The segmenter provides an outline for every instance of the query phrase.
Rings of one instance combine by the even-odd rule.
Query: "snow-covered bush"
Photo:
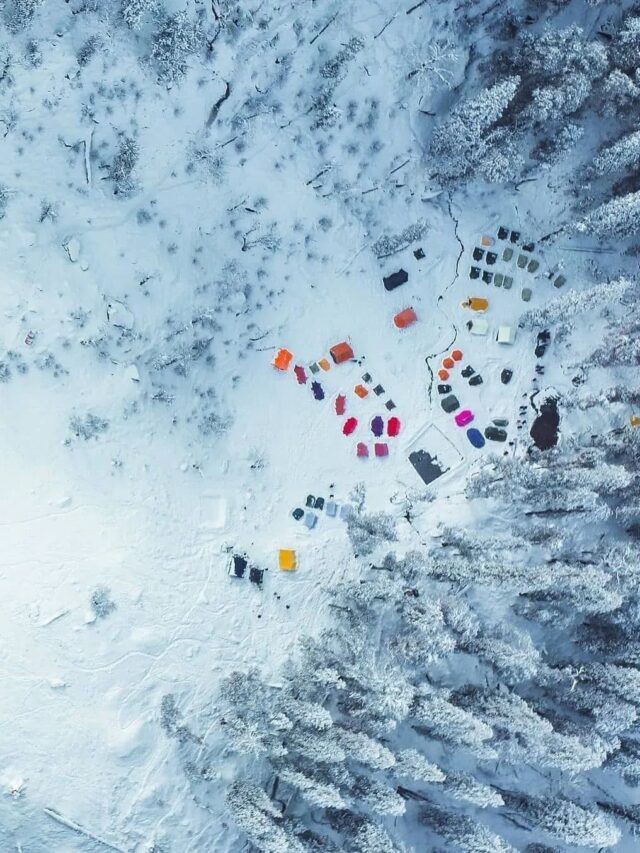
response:
[[[165,17],[152,37],[150,59],[161,81],[172,82],[183,76],[187,69],[189,59],[197,49],[200,41],[200,31],[198,25],[191,19],[186,11],[181,11],[175,14]]]
[[[133,30],[137,30],[141,28],[143,24],[157,15],[161,7],[160,0],[122,0],[120,11],[123,19],[127,26]]]
[[[132,193],[135,187],[135,182],[133,177],[133,173],[139,158],[139,147],[136,141],[132,137],[124,136],[121,141],[117,152],[114,157],[109,170],[109,176],[113,182],[114,186],[114,194],[121,196],[126,196]]]

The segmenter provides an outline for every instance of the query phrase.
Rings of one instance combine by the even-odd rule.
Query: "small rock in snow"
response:
[[[62,679],[58,678],[49,678],[48,681],[49,686],[53,689],[62,689],[68,686],[66,682]]]
[[[132,329],[134,322],[134,316],[130,310],[122,303],[115,300],[107,303],[107,317],[109,322],[114,326],[126,329]]]
[[[125,376],[132,381],[136,382],[140,382],[140,377],[138,369],[134,363],[125,367]]]
[[[71,237],[67,242],[63,244],[65,249],[66,250],[70,260],[75,263],[78,260],[80,252],[80,244],[77,238]]]

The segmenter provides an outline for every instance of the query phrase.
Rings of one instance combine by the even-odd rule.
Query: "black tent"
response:
[[[403,269],[400,270],[390,275],[383,278],[384,287],[387,291],[391,291],[395,289],[408,281],[408,273]]]

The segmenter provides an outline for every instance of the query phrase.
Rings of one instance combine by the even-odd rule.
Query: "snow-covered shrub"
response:
[[[130,137],[126,136],[121,139],[118,151],[114,157],[109,170],[109,176],[114,184],[114,194],[121,196],[127,196],[135,189],[135,183],[133,173],[139,157],[139,147],[136,141]]]
[[[81,438],[86,441],[97,437],[108,430],[109,425],[109,421],[90,412],[83,416],[74,415],[70,418],[69,427],[76,438]]]
[[[152,37],[150,58],[160,80],[167,82],[172,82],[183,76],[186,72],[189,59],[198,48],[200,31],[196,23],[191,19],[186,11],[181,11],[175,14],[165,17]]]
[[[155,17],[161,8],[160,0],[122,0],[120,12],[124,21],[129,28],[133,30],[137,30],[141,28],[146,21]]]
[[[111,594],[108,588],[101,585],[95,589],[91,595],[90,601],[91,609],[97,618],[104,618],[110,614],[117,607],[111,598]]]
[[[373,552],[377,545],[397,539],[394,520],[391,516],[383,512],[368,514],[353,512],[349,517],[347,525],[347,531],[354,553],[360,556],[367,556]]]
[[[8,188],[4,185],[0,183],[0,220],[4,218],[6,214],[6,210],[9,200],[10,195]]]
[[[421,238],[427,229],[427,224],[425,220],[420,220],[414,224],[408,226],[400,233],[393,235],[384,235],[377,239],[372,246],[372,250],[375,256],[380,259],[385,258],[404,249]]]
[[[88,64],[96,53],[102,46],[102,41],[101,37],[97,35],[93,35],[86,40],[80,48],[77,54],[77,63],[82,67]]]
[[[16,32],[25,29],[32,21],[38,8],[44,4],[44,0],[10,0],[4,14],[7,26],[10,30]]]

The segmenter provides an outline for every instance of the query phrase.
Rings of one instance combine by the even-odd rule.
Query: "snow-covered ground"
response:
[[[0,496],[0,647],[3,651],[0,702],[0,838],[3,850],[91,850],[102,845],[59,825],[43,811],[50,808],[123,851],[142,851],[167,838],[176,852],[237,849],[234,832],[186,795],[173,747],[158,727],[162,696],[174,693],[185,716],[201,712],[224,673],[256,664],[274,675],[300,635],[322,628],[328,585],[358,571],[341,521],[323,515],[312,532],[290,516],[310,493],[348,503],[355,484],[365,483],[367,508],[396,512],[402,550],[469,511],[460,498],[465,475],[490,450],[519,454],[529,445],[528,430],[517,430],[518,408],[534,390],[535,333],[519,330],[513,347],[494,342],[498,324],[516,325],[524,308],[541,306],[555,294],[546,273],[562,260],[570,286],[596,278],[590,257],[566,244],[540,251],[541,268],[535,276],[516,270],[510,292],[468,279],[472,248],[503,224],[536,241],[555,227],[545,185],[453,195],[427,193],[422,149],[428,128],[405,78],[415,27],[443,26],[427,6],[410,17],[364,1],[312,47],[308,40],[331,16],[307,10],[299,14],[306,41],[298,50],[294,7],[272,12],[268,42],[255,34],[217,45],[215,66],[195,64],[174,87],[158,86],[122,33],[80,70],[73,55],[94,26],[55,4],[35,23],[44,61],[36,69],[17,61],[5,94],[16,117],[3,142],[3,179],[12,191],[6,218],[0,223],[1,338],[11,376],[0,388],[3,489]],[[353,129],[353,144],[377,146],[353,156],[342,149],[346,133],[319,152],[304,114],[304,80],[356,33],[365,41],[347,80],[358,119],[376,130]],[[454,343],[465,355],[449,382],[481,430],[495,417],[509,418],[509,443],[476,450],[441,407],[432,374]],[[406,458],[415,439],[430,423],[438,427],[464,459],[456,470],[426,490]],[[326,376],[324,401],[270,365],[278,347],[289,347],[297,364],[308,365],[348,338],[359,361],[334,367]],[[386,460],[356,458],[356,440],[372,440],[366,424],[389,395],[403,427]],[[141,151],[134,194],[118,200],[105,170],[120,134],[136,131]],[[424,234],[390,259],[377,260],[371,244],[421,220]],[[241,551],[267,571],[262,589],[227,575],[228,553]],[[472,314],[459,306],[469,295],[489,298],[489,336],[473,337],[464,326]],[[341,391],[362,429],[347,439],[332,407]],[[258,103],[252,120],[250,98],[277,81],[280,67],[286,70],[277,106]],[[351,390],[367,371],[388,395],[359,402]],[[74,434],[70,419],[93,414],[105,427],[87,440]],[[91,595],[106,586],[116,607],[102,619],[91,610]],[[277,549],[296,548],[299,566],[295,573],[278,572]],[[390,294],[383,289],[382,276],[403,267],[410,281]],[[405,331],[394,328],[392,315],[412,305],[419,321]],[[208,130],[208,112],[230,78],[233,90]],[[561,365],[535,381],[542,387],[571,382]],[[421,507],[413,528],[402,519],[407,494]],[[459,370],[469,364],[484,377],[482,386],[469,387]],[[211,167],[192,151],[206,148],[224,159]],[[56,216],[39,221],[42,199],[56,206]],[[520,291],[532,282],[533,300],[524,307]],[[514,369],[510,385],[499,382],[502,367]]]

